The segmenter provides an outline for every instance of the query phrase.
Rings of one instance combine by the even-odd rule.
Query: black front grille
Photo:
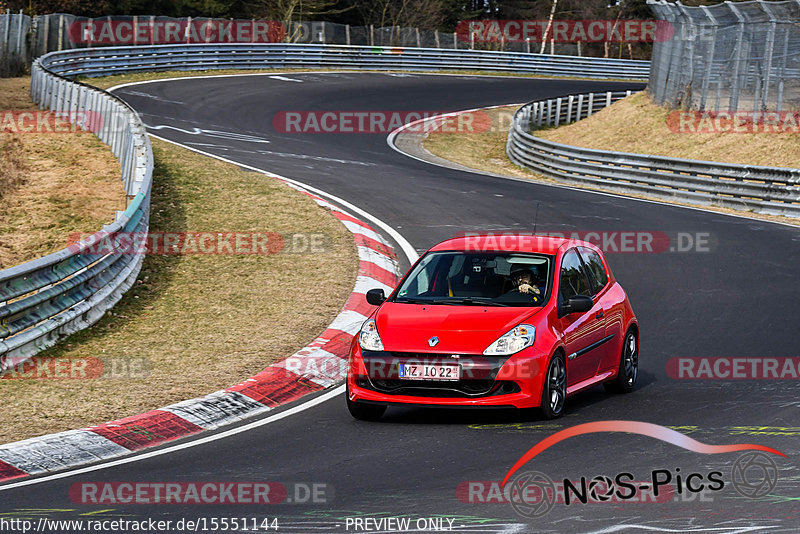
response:
[[[447,398],[454,397],[458,398],[481,397],[514,393],[519,392],[519,387],[515,382],[509,381],[483,380],[470,380],[448,381],[419,380],[383,379],[363,379],[359,385],[386,394]]]

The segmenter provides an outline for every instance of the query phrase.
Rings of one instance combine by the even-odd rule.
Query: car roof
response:
[[[520,234],[475,234],[453,238],[439,243],[429,250],[434,251],[491,251],[514,252],[525,252],[555,255],[561,247],[567,244],[571,246],[587,246],[594,248],[588,243],[576,240],[542,235]]]

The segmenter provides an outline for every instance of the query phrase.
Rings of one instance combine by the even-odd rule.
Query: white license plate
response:
[[[399,378],[413,380],[459,380],[460,370],[459,364],[441,363],[433,364],[399,364]]]

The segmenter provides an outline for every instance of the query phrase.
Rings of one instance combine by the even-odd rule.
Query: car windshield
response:
[[[427,253],[405,280],[394,298],[394,302],[426,304],[537,307],[544,304],[549,293],[552,261],[551,256],[511,252],[476,252],[449,251]]]

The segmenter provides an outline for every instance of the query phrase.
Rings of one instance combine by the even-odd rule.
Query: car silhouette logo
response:
[[[435,336],[433,337],[431,337],[428,341],[429,346],[432,347],[436,346],[438,344],[439,340],[439,338]]]

